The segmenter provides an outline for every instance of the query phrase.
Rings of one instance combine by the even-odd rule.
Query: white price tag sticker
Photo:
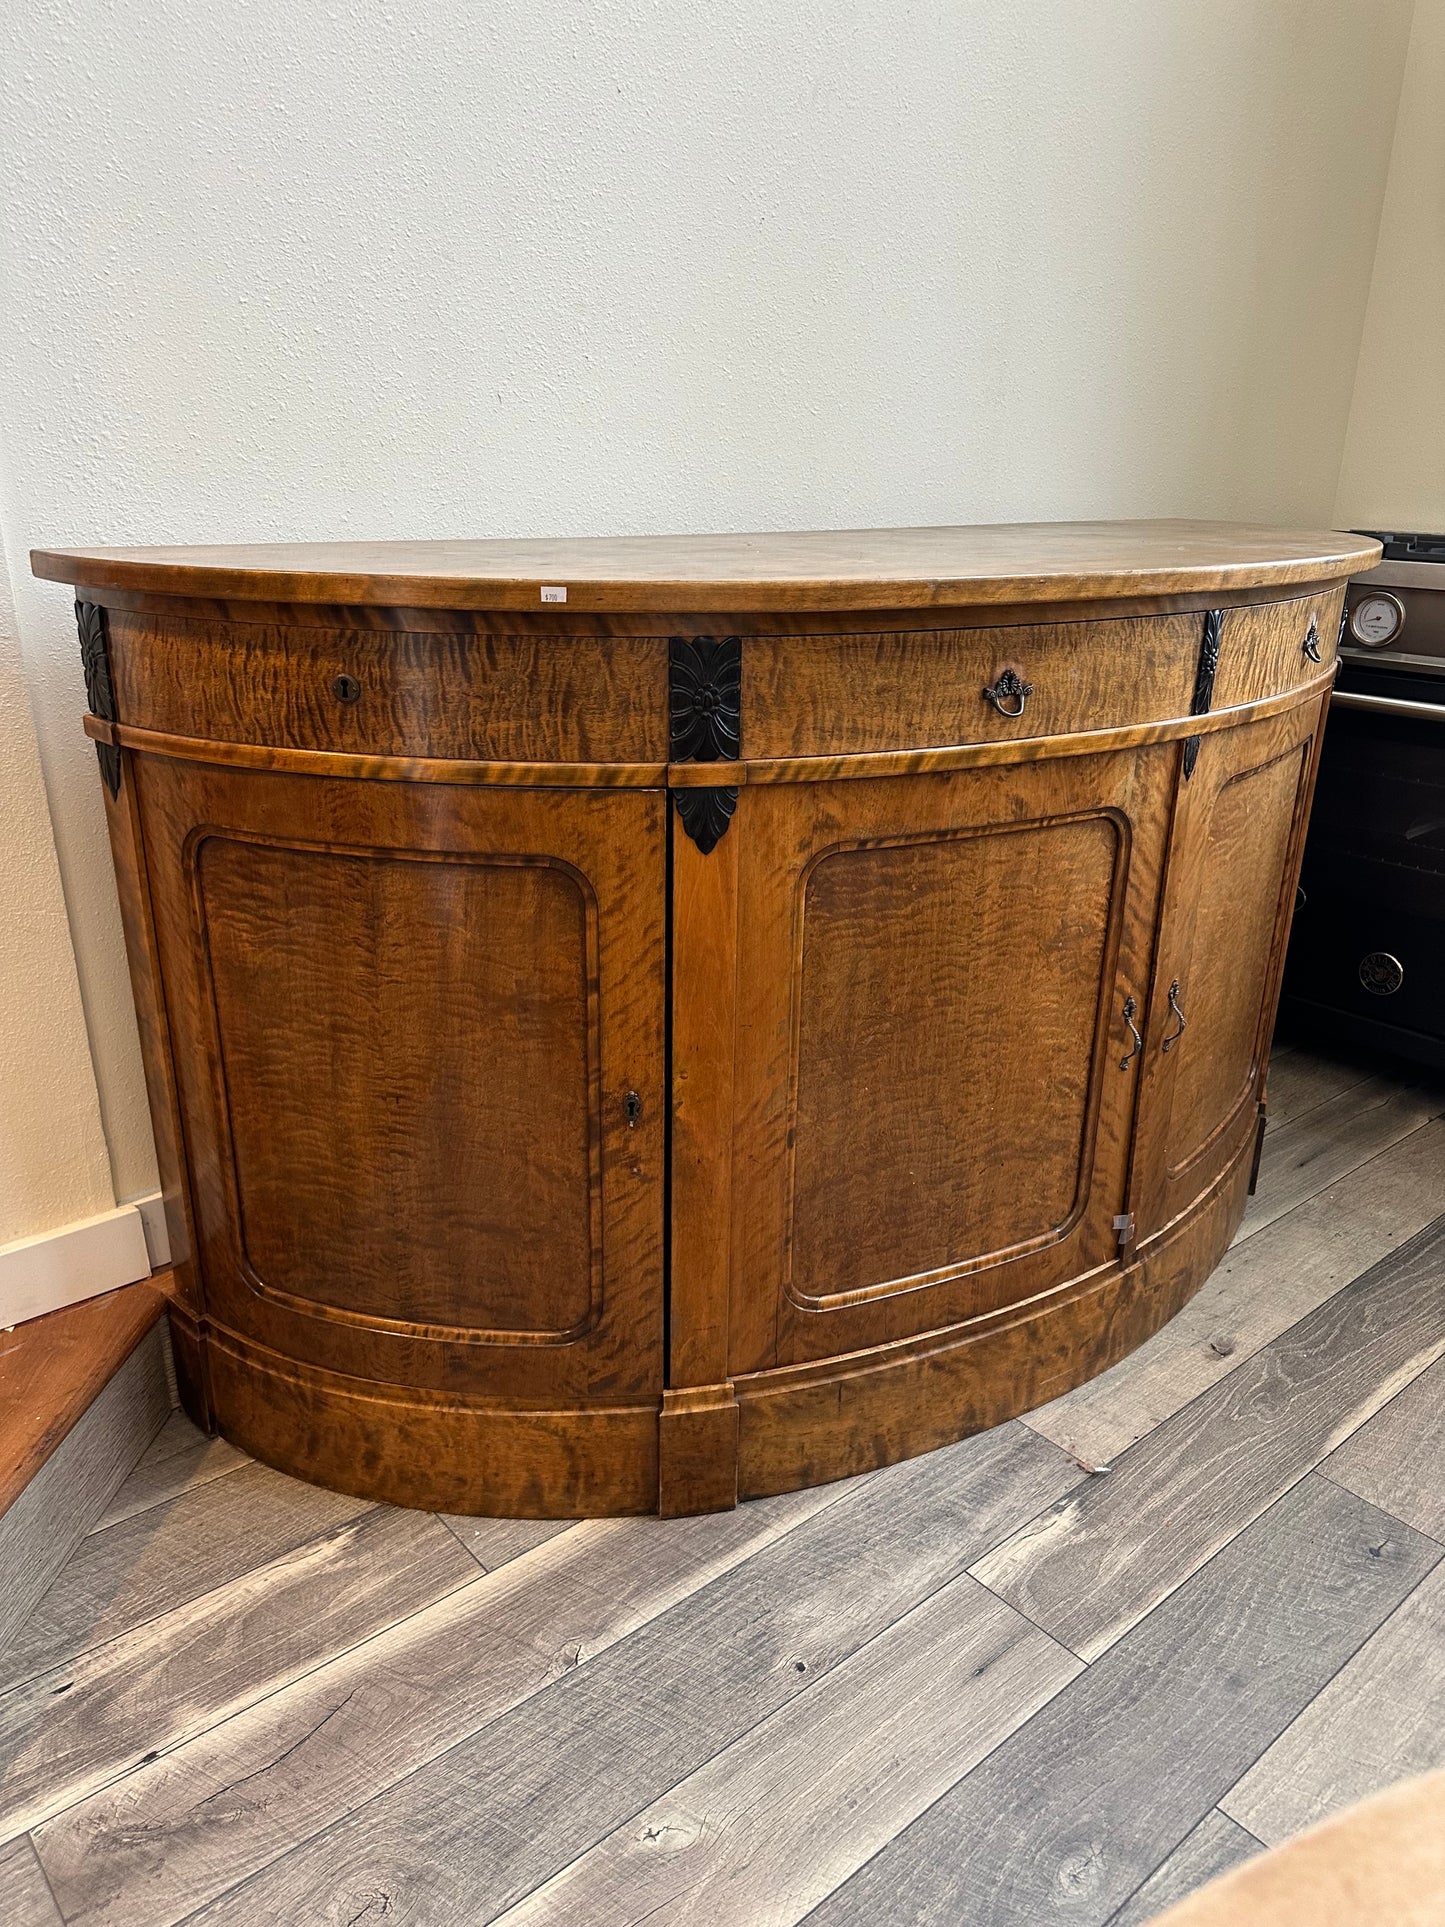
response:
[[[543,603],[565,603],[567,599],[567,590],[566,586],[550,585],[541,585],[540,590],[540,598]]]

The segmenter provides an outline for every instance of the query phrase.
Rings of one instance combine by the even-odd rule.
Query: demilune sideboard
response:
[[[187,1410],[282,1470],[357,1494],[444,1511],[549,1516],[709,1510],[879,1466],[1021,1413],[1111,1365],[1171,1316],[1207,1276],[1237,1228],[1259,1152],[1268,1046],[1347,577],[1378,557],[1360,537],[1185,521],[655,538],[37,552],[36,573],[73,586],[175,1261],[171,1322]]]

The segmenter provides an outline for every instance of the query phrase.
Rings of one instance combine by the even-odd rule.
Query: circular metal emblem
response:
[[[1358,979],[1366,991],[1379,996],[1386,996],[1397,992],[1403,983],[1404,971],[1400,961],[1390,953],[1376,950],[1366,954],[1358,965]]]

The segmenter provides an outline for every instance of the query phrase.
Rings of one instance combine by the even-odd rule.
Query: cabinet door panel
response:
[[[1169,752],[1164,750],[911,779],[746,788],[739,801],[739,1005],[735,1073],[732,1367],[737,1371],[838,1354],[983,1314],[1051,1289],[1116,1257],[1134,1079],[1117,1068],[1128,1039],[1119,1013],[1126,994],[1143,992],[1167,798]]]
[[[913,842],[835,847],[810,868],[801,893],[802,959],[794,1028],[790,1297],[800,1306],[829,1307],[974,1270],[1064,1234],[1087,1195],[1087,1133],[1093,1052],[1127,825],[1101,813],[1039,826],[984,826]],[[1027,1188],[1017,1193],[987,1159],[959,1155],[1004,1115],[1030,1151]],[[1040,1061],[1059,1067],[1052,1079],[1035,1075]]]
[[[1315,701],[1282,717],[1204,736],[1192,775],[1179,786],[1158,952],[1149,1009],[1136,1167],[1138,1236],[1147,1237],[1185,1209],[1244,1151],[1257,1127],[1259,1095],[1303,832],[1319,704]]]
[[[657,793],[473,790],[439,785],[365,784],[196,767],[137,757],[157,920],[197,1202],[207,1311],[229,1327],[290,1357],[394,1383],[542,1398],[657,1389],[661,1382],[661,1169],[663,1097],[663,800]],[[623,1100],[630,1089],[643,1099],[635,1125]]]

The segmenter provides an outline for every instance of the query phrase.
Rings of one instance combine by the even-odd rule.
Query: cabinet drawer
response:
[[[668,753],[666,642],[665,638],[352,628],[141,615],[112,609],[107,623],[119,718],[124,724],[205,740],[356,754],[490,761],[664,762]]]
[[[1311,596],[1263,605],[1231,609],[1225,613],[1212,707],[1218,709],[1251,702],[1292,689],[1321,675],[1335,660],[1343,591],[1336,589]],[[1319,660],[1306,652],[1306,640],[1311,640]]]
[[[748,759],[848,754],[1037,738],[1186,715],[1193,692],[1203,617],[1187,614],[1096,622],[900,632],[747,637],[743,645],[743,754]],[[999,693],[1007,715],[984,695],[1012,673],[1028,694]]]
[[[1183,718],[1191,713],[1204,621],[1203,612],[1091,622],[903,632],[745,637],[743,645],[743,754],[747,759],[837,755],[1047,737]],[[1332,659],[1339,606],[1339,592],[1280,603],[1228,609],[1212,705],[1215,709],[1280,693],[1321,673],[1302,646],[1313,617],[1323,664]],[[1003,711],[984,693],[997,692]],[[1008,684],[1009,672],[1028,692]]]

